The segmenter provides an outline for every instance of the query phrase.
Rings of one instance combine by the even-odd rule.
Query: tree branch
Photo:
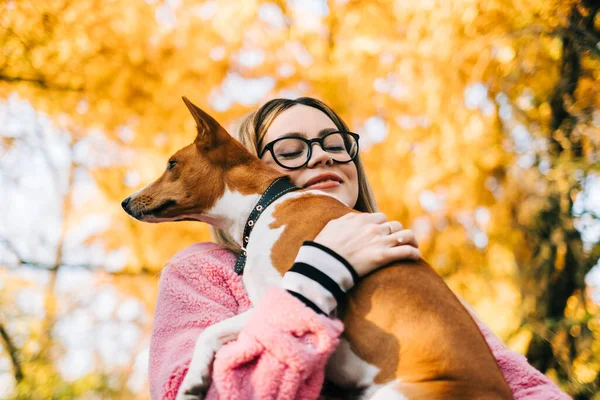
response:
[[[139,272],[130,272],[126,271],[120,272],[112,272],[106,271],[103,265],[83,264],[72,264],[60,263],[60,267],[83,268],[92,271],[101,271],[113,276],[158,276],[159,272],[156,271],[156,269],[149,266],[142,266]],[[26,266],[43,269],[49,271],[56,271],[58,268],[56,264],[46,263],[27,260],[19,254],[19,253],[12,243],[6,239],[0,238],[0,244],[4,245],[10,252],[12,252],[17,259],[16,263],[5,263],[3,264],[10,268],[16,268],[20,266]]]
[[[546,36],[556,36],[572,40],[586,50],[588,50],[595,56],[600,57],[600,42],[594,40],[596,39],[594,34],[581,28],[575,26],[566,28],[561,28],[549,30],[539,26],[532,26],[525,28],[510,32],[507,36],[516,37],[527,35]],[[585,36],[585,38],[577,35],[577,34]]]
[[[29,83],[38,86],[43,89],[63,91],[72,91],[79,92],[83,91],[83,87],[74,87],[68,86],[56,85],[49,83],[45,80],[40,78],[34,78],[14,76],[9,76],[0,74],[0,81],[3,81],[11,83],[18,83],[22,82],[25,83]]]
[[[139,272],[122,271],[116,272],[111,272],[106,270],[103,265],[85,264],[69,264],[61,263],[60,268],[83,268],[93,272],[100,271],[112,276],[149,276],[156,277],[161,273],[148,266],[142,266]],[[57,266],[49,263],[37,262],[19,259],[16,263],[4,263],[4,265],[11,269],[17,268],[20,266],[25,266],[42,269],[48,271],[57,271]]]
[[[21,366],[18,360],[17,353],[17,349],[5,328],[4,324],[0,323],[0,337],[1,335],[14,368],[14,375],[17,383],[23,380],[24,377]]]

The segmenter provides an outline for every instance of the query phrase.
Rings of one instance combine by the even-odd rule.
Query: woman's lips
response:
[[[330,180],[326,181],[318,182],[307,187],[307,189],[326,189],[336,187],[340,185],[342,183],[335,181]]]

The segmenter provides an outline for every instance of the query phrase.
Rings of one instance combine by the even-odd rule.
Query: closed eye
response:
[[[301,151],[298,151],[300,152],[291,152],[278,154],[278,156],[286,159],[295,158],[299,156],[305,152]]]
[[[174,160],[170,160],[168,163],[167,170],[169,171],[173,169],[177,163],[178,162]]]

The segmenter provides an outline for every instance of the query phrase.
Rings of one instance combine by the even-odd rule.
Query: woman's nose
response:
[[[312,143],[312,152],[311,157],[308,162],[308,167],[312,167],[316,165],[327,164],[333,164],[333,160],[329,154],[325,151],[322,148],[318,143]]]

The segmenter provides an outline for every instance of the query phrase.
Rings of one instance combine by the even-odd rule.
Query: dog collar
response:
[[[253,209],[249,216],[245,225],[242,240],[241,254],[238,256],[235,267],[235,271],[238,275],[242,274],[246,263],[247,256],[246,247],[248,243],[251,232],[256,222],[264,210],[273,202],[285,194],[292,191],[300,189],[291,183],[288,176],[283,176],[273,181],[263,194]]]

